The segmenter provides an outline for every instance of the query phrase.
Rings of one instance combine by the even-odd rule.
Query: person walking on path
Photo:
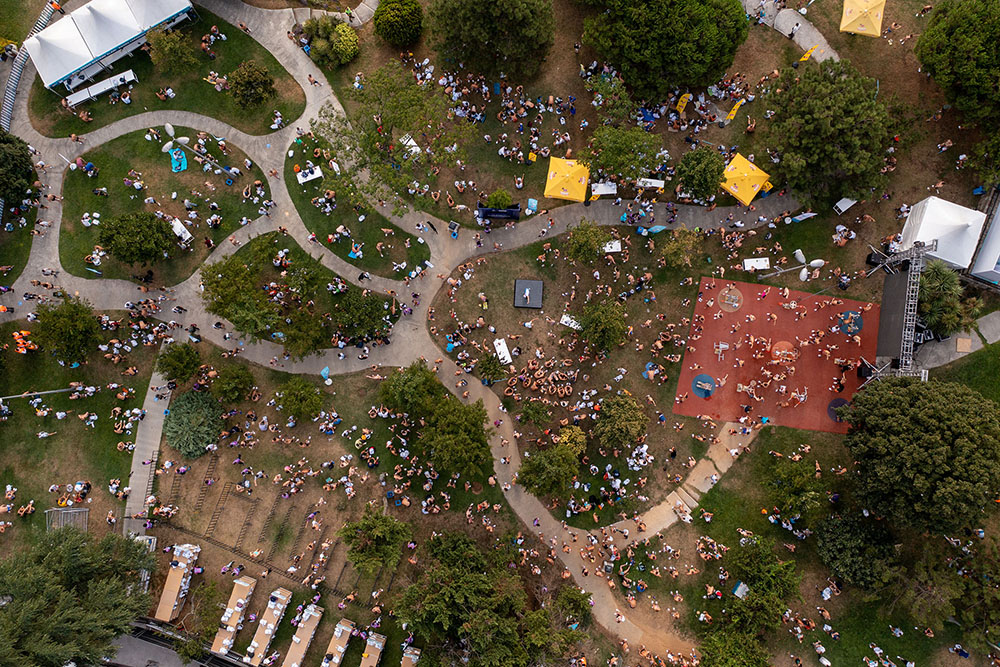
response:
[[[58,2],[53,0],[49,2],[50,7],[55,11],[58,11],[60,14],[65,15],[65,11]]]

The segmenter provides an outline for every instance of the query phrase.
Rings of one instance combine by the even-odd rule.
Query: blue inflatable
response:
[[[187,163],[186,156],[181,149],[176,149],[171,152],[171,170],[175,173],[183,171],[187,169]]]

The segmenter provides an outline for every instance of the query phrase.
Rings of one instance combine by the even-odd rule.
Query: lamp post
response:
[[[804,282],[809,280],[810,269],[817,269],[823,267],[827,262],[822,259],[815,259],[807,262],[804,254],[801,249],[795,249],[793,255],[798,264],[787,268],[777,270],[771,273],[761,276],[761,278],[768,278],[799,269],[799,279]]]

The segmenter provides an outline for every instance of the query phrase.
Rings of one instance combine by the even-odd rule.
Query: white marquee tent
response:
[[[156,27],[172,25],[183,19],[193,9],[190,0],[92,0],[23,42],[45,86],[49,88],[74,79],[67,87],[78,85],[142,44],[146,32]]]
[[[942,260],[954,268],[965,269],[971,264],[985,220],[985,214],[936,197],[932,196],[923,200],[912,207],[902,231],[901,244],[902,249],[909,249],[917,241],[926,242],[938,240],[937,250],[928,254],[929,257]]]
[[[991,223],[984,237],[980,248],[970,272],[973,276],[996,284],[1000,283],[1000,208],[994,212]]]

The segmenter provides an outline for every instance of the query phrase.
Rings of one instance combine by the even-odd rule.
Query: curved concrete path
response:
[[[343,114],[343,108],[328,87],[303,86],[307,102],[304,115],[274,134],[256,136],[237,131],[221,121],[195,113],[165,110],[129,117],[84,135],[85,144],[74,144],[67,139],[43,137],[31,126],[27,108],[28,84],[18,90],[13,131],[37,148],[51,168],[42,178],[48,192],[59,194],[66,168],[58,153],[70,159],[124,134],[167,122],[205,130],[228,138],[266,172],[274,168],[283,173],[285,151],[294,138],[296,125],[304,129],[327,103]],[[379,291],[420,292],[423,297],[411,316],[402,318],[395,326],[391,345],[374,348],[369,360],[358,360],[355,354],[341,361],[332,349],[282,367],[286,372],[315,374],[325,365],[335,374],[353,373],[375,366],[403,366],[420,357],[443,356],[425,326],[428,306],[445,281],[429,275],[407,287],[400,281],[376,277],[362,286]],[[658,655],[686,653],[694,648],[689,640],[662,626],[644,626],[627,619],[617,624],[614,612],[625,605],[601,578],[582,577],[583,562],[576,551],[559,556],[577,584],[593,595],[595,618],[605,629],[636,647],[644,645]],[[252,29],[254,38],[271,51],[297,80],[304,83],[309,75],[325,80],[311,60],[284,37],[287,29],[296,19],[295,10],[266,10],[223,0],[196,0],[200,4],[234,24],[242,19]],[[712,473],[724,473],[733,462],[728,450],[751,439],[735,442],[725,434],[729,426],[722,426],[723,443],[712,446],[681,487],[670,494],[666,501],[644,513],[648,532],[639,535],[630,519],[620,527],[630,527],[630,542],[665,529],[677,520],[674,508],[676,501],[693,510]],[[292,204],[284,179],[271,180],[270,187],[276,206],[270,217],[261,217],[234,234],[242,242],[283,225],[300,246],[346,280],[355,284],[360,270],[322,246],[308,242],[309,233]],[[617,225],[623,209],[603,199],[591,206],[576,204],[559,207],[545,215],[523,221],[513,228],[495,230],[487,239],[509,250],[535,242],[550,218],[549,237],[561,234],[584,217],[605,225]],[[679,226],[691,228],[718,227],[730,212],[748,228],[760,226],[758,215],[771,220],[784,210],[800,207],[793,197],[772,196],[756,201],[754,211],[742,206],[711,211],[701,207],[679,206]],[[0,296],[0,303],[15,308],[20,294],[32,290],[29,280],[42,278],[41,267],[61,269],[58,246],[62,212],[59,202],[51,202],[45,216],[54,223],[44,237],[34,237],[28,265],[9,293]],[[116,309],[140,295],[135,284],[127,281],[74,277],[63,271],[57,281],[70,293],[85,297],[99,310]],[[425,234],[435,274],[448,275],[466,259],[493,251],[489,248],[476,248],[470,233],[463,231],[457,241],[444,234]],[[222,339],[222,333],[204,325],[219,318],[206,312],[199,290],[200,272],[171,289],[171,296],[188,310],[183,319],[200,325],[206,339],[221,347],[234,347]],[[537,517],[545,537],[560,537],[564,529],[538,499],[514,484],[506,499],[527,527]],[[500,483],[512,481],[521,462],[517,451],[503,448],[502,438],[514,443],[512,420],[508,419],[491,436],[495,472]],[[159,445],[162,420],[145,419],[137,435],[136,462],[151,458]],[[262,365],[281,353],[281,347],[268,342],[240,343],[245,358]],[[482,399],[491,417],[503,416],[497,394],[477,382],[469,382],[469,400]],[[409,231],[416,222],[430,220],[443,232],[447,223],[412,209],[400,216],[384,213],[394,224]],[[220,244],[206,261],[213,262],[238,250],[231,244]],[[441,365],[441,377],[451,377],[459,368],[447,357]],[[668,219],[664,204],[656,204],[653,213],[660,222]],[[1,322],[23,317],[23,307],[0,317]],[[360,22],[363,6],[373,10],[378,0],[371,0],[354,12]],[[145,486],[142,479],[131,479],[137,496]],[[619,533],[614,533],[619,548],[627,543]],[[511,465],[500,465],[501,456],[510,456]],[[29,64],[24,80],[30,81],[34,72]],[[142,474],[151,474],[152,466],[139,466]]]
[[[816,47],[811,59],[821,62],[828,59],[839,60],[839,55],[832,49],[824,36],[804,15],[793,9],[784,9],[778,10],[774,2],[770,0],[742,0],[745,12],[755,20],[762,5],[765,13],[763,23],[787,37],[798,23],[800,27],[791,38],[803,51]]]

